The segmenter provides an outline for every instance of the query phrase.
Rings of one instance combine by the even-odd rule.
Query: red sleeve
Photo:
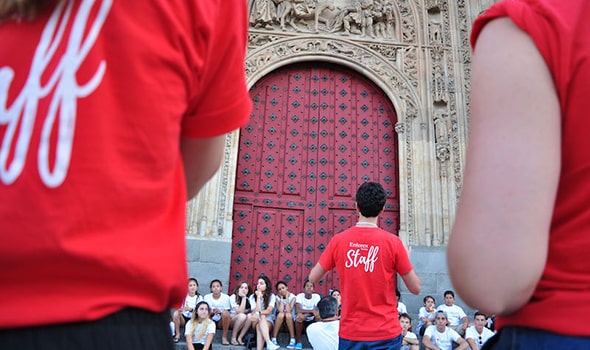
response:
[[[337,235],[335,235],[330,241],[324,252],[322,253],[318,262],[323,269],[327,271],[328,271],[332,270],[335,266],[334,251],[336,244],[337,239]]]
[[[246,2],[242,0],[225,0],[221,1],[200,1],[195,5],[200,13],[196,16],[202,22],[195,24],[195,41],[204,43],[203,63],[201,71],[194,72],[194,79],[189,104],[189,109],[183,120],[182,129],[182,135],[186,137],[206,137],[218,135],[237,129],[247,122],[251,108],[251,102],[246,85],[245,70],[245,56],[248,37],[247,32],[248,25],[247,18]]]
[[[477,39],[486,24],[494,19],[502,17],[509,17],[520,29],[528,34],[534,42],[537,48],[543,57],[548,68],[552,74],[558,93],[568,83],[565,79],[570,76],[570,65],[573,34],[574,29],[568,18],[576,17],[570,12],[579,7],[573,4],[563,5],[556,1],[524,0],[510,0],[500,2],[493,5],[474,22],[471,35],[471,47],[476,48]],[[564,96],[559,96],[562,103]]]

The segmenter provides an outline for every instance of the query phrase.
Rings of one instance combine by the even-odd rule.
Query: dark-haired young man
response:
[[[401,328],[399,323],[395,290],[396,273],[399,273],[411,293],[418,294],[421,289],[421,282],[414,270],[409,258],[407,250],[402,242],[396,235],[381,229],[377,226],[378,218],[386,202],[386,192],[379,183],[365,182],[357,189],[356,200],[359,219],[355,226],[333,237],[314,268],[310,272],[309,280],[316,283],[329,271],[336,267],[340,280],[342,293],[347,297],[342,299],[342,311],[339,334],[339,350],[374,348],[398,350],[401,345]]]

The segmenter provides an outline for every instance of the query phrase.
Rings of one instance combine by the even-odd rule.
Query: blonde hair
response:
[[[201,328],[199,333],[196,337],[196,339],[201,339],[205,336],[208,326],[210,322],[214,322],[209,318],[209,315],[211,311],[209,306],[205,301],[201,301],[196,305],[191,318],[191,326],[189,329],[189,334],[194,334],[197,324],[201,324]],[[207,305],[208,313],[206,318],[202,320],[198,321],[197,316],[197,311],[200,305],[201,305],[203,304]]]

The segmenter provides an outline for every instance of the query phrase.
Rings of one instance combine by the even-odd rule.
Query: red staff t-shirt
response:
[[[396,273],[404,275],[413,269],[406,250],[402,242],[396,235],[375,227],[352,227],[339,234],[335,234],[318,261],[322,268],[329,271],[336,267],[340,281],[340,287],[342,294],[342,310],[340,323],[339,336],[344,339],[356,341],[372,341],[392,339],[401,334],[397,308],[397,301],[395,293]]]
[[[245,82],[244,61],[247,38],[246,3],[242,0],[208,1],[156,0],[136,1],[84,0],[63,2],[32,20],[11,20],[0,23],[0,209],[0,328],[18,327],[96,319],[130,306],[159,311],[178,303],[186,293],[185,225],[186,193],[179,138],[211,137],[237,129],[247,121],[251,105]]]

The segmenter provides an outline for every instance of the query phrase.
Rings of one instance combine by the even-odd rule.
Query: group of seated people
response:
[[[275,350],[280,347],[276,337],[282,327],[286,327],[290,337],[287,349],[302,349],[301,339],[305,329],[309,341],[315,349],[337,349],[338,341],[340,294],[339,290],[332,290],[329,295],[323,298],[314,291],[314,284],[306,280],[303,292],[296,295],[290,292],[285,281],[276,282],[276,295],[273,290],[268,276],[262,275],[257,280],[256,285],[253,289],[246,280],[236,285],[231,296],[222,292],[222,282],[216,279],[210,282],[210,293],[203,296],[198,292],[198,281],[191,277],[188,281],[188,292],[181,307],[172,313],[171,328],[173,338],[176,343],[180,340],[180,331],[183,326],[188,350],[210,350],[215,333],[218,328],[222,330],[222,345],[245,345],[245,337],[249,330],[255,330],[257,350],[262,350],[265,344],[267,349]],[[232,329],[230,341],[228,337],[230,327]]]
[[[472,325],[462,308],[455,304],[455,296],[453,291],[449,290],[444,292],[444,303],[435,308],[435,297],[428,295],[423,298],[424,305],[420,308],[418,316],[419,320],[415,331],[421,338],[425,350],[460,350],[464,349],[479,350],[494,334],[494,315],[488,317],[480,312],[475,312]],[[398,309],[403,336],[402,343],[402,350],[419,350],[418,336],[411,331],[411,319],[404,304],[399,301],[399,292],[397,292],[398,302]]]
[[[198,293],[198,281],[194,278],[189,278],[187,295],[182,306],[172,313],[171,330],[174,341],[178,342],[180,338],[180,330],[184,325],[184,333],[189,350],[210,350],[216,330],[222,329],[222,345],[245,345],[245,335],[251,330],[256,331],[256,350],[262,350],[265,344],[267,349],[275,350],[280,347],[277,338],[281,328],[285,328],[290,337],[286,349],[302,349],[302,336],[305,330],[308,340],[314,349],[330,350],[338,348],[338,334],[341,299],[340,290],[330,290],[330,295],[323,297],[314,292],[314,283],[305,281],[304,291],[296,295],[290,292],[286,282],[280,281],[275,284],[276,294],[268,277],[260,275],[254,288],[246,280],[236,285],[231,296],[222,292],[222,282],[216,279],[210,282],[210,293],[204,296]],[[399,301],[400,293],[397,291],[399,319],[402,330],[402,350],[418,350],[420,346],[419,335],[425,350],[460,350],[464,349],[479,350],[494,333],[489,327],[494,325],[485,314],[476,311],[472,325],[462,308],[455,304],[455,293],[449,290],[444,292],[444,303],[435,308],[435,298],[429,295],[425,296],[418,314],[419,321],[416,327],[416,333],[412,333],[412,320],[405,305]],[[230,327],[232,329],[230,341],[228,338]]]

